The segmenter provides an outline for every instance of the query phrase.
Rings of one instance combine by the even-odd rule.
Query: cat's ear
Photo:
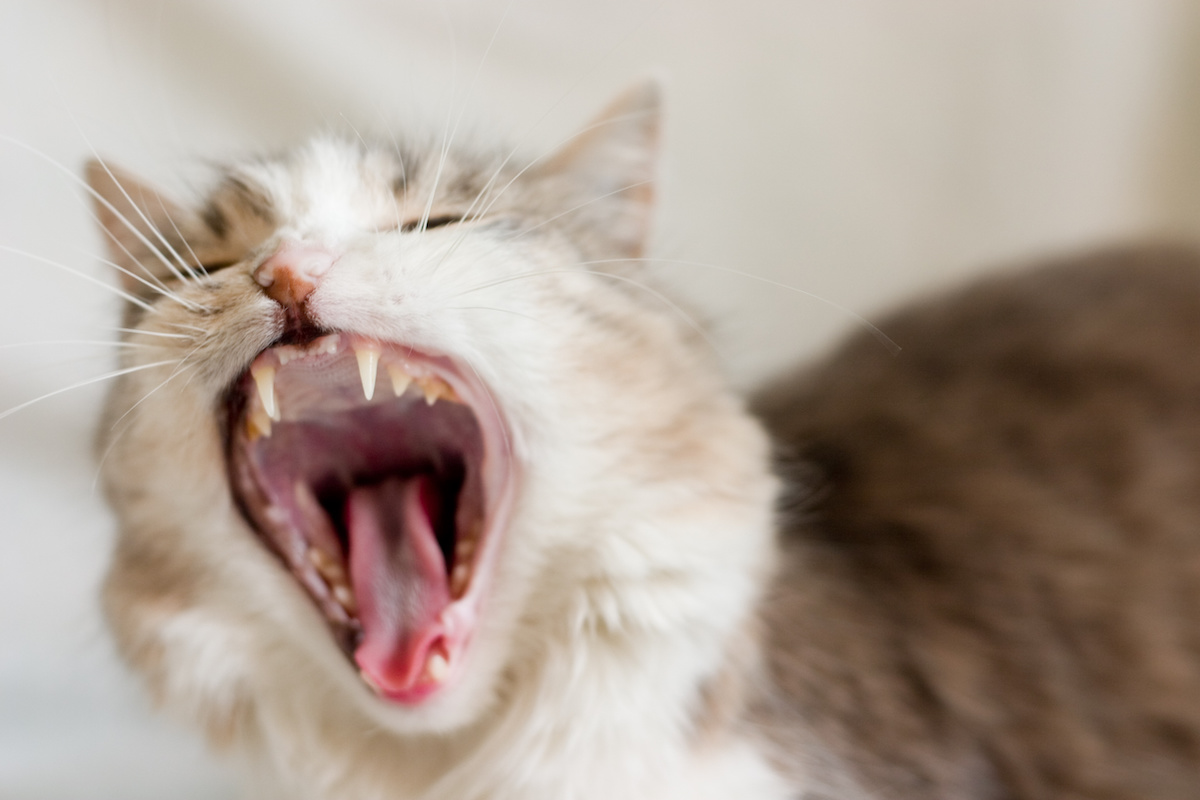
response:
[[[632,87],[621,94],[568,143],[550,157],[539,169],[557,203],[570,210],[562,216],[562,220],[588,239],[603,238],[606,249],[623,257],[636,257],[642,252],[650,231],[653,212],[661,121],[661,89],[658,80],[647,80]]]
[[[194,213],[182,207],[148,184],[124,171],[98,160],[90,160],[85,167],[85,178],[94,193],[92,197],[95,214],[102,228],[110,260],[119,267],[123,288],[135,295],[145,295],[150,288],[142,281],[167,281],[194,266],[192,253],[204,233],[203,225]]]

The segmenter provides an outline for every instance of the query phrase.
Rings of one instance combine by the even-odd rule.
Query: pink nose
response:
[[[336,259],[332,253],[320,245],[293,241],[286,241],[254,270],[253,277],[268,296],[286,308],[297,308],[306,301]]]

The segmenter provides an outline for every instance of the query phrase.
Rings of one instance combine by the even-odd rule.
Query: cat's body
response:
[[[801,722],[850,764],[864,786],[886,798],[1098,798],[1127,800],[1200,797],[1200,331],[1200,255],[1187,249],[1150,247],[1113,250],[986,282],[917,306],[880,324],[903,349],[895,356],[863,335],[814,368],[775,386],[759,398],[759,409],[779,448],[781,473],[792,478],[782,529],[785,567],[773,597],[764,606],[773,679],[787,709],[769,716],[784,727]]]
[[[722,383],[692,323],[646,284],[637,266],[650,208],[657,101],[649,88],[633,92],[566,147],[520,171],[498,155],[378,149],[322,140],[281,157],[238,164],[194,212],[98,165],[89,174],[117,262],[149,283],[129,277],[130,370],[111,397],[103,447],[106,486],[123,531],[105,593],[119,646],[161,700],[253,759],[263,782],[256,796],[481,800],[859,797],[946,798],[1189,797],[1181,771],[1197,767],[1197,662],[1187,626],[1196,582],[1193,529],[1159,525],[1152,514],[1194,501],[1200,454],[1168,427],[1145,453],[1117,431],[1143,417],[1200,408],[1183,367],[1200,297],[1188,279],[1195,267],[1081,270],[948,300],[888,329],[904,349],[898,357],[865,339],[792,388],[780,386],[758,403],[783,459],[784,529],[778,542],[770,447],[761,427]],[[1004,347],[1049,355],[1048,339],[1088,350],[1087,337],[1124,349],[1125,363],[1087,375],[1011,365]],[[1109,494],[1136,480],[1162,480],[1169,497],[1106,507]],[[1148,346],[1177,383],[1139,398],[1132,376],[1155,368]],[[1126,298],[1129,333],[1105,337],[1115,309],[1100,296]],[[1112,413],[1070,428],[1071,410],[1093,399]],[[209,275],[173,275],[170,250],[207,265]],[[1167,331],[1144,344],[1135,334],[1142,310]],[[1021,507],[1034,489],[1065,500],[1046,509]],[[1150,604],[1145,626],[1123,604],[1126,597]],[[970,388],[1012,404],[990,414]],[[1144,458],[1122,468],[1109,457],[1121,446]],[[1181,583],[1156,596],[1160,566]],[[1087,301],[1054,301],[1056,281]]]

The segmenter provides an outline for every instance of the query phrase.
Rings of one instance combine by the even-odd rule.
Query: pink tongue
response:
[[[424,670],[430,650],[445,633],[438,617],[450,601],[445,563],[430,520],[429,506],[438,502],[433,482],[426,476],[389,479],[377,485],[356,488],[347,496],[346,521],[349,537],[349,567],[363,638],[353,657],[366,676],[386,695],[401,700],[418,699],[426,685]]]

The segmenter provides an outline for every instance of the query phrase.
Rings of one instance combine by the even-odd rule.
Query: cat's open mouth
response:
[[[511,501],[513,473],[507,433],[487,390],[448,359],[346,334],[331,334],[304,344],[273,347],[260,354],[230,392],[229,458],[232,487],[247,518],[315,601],[367,684],[383,697],[406,703],[419,702],[453,679],[462,663],[496,559],[499,537]]]

